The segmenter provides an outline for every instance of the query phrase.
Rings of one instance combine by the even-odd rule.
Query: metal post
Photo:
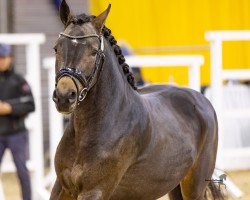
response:
[[[54,161],[56,150],[60,140],[63,134],[63,118],[61,114],[56,110],[54,103],[52,100],[52,96],[55,86],[55,75],[54,64],[49,65],[51,64],[46,63],[46,59],[44,59],[43,66],[44,64],[44,68],[48,69],[48,73],[49,101],[49,117],[50,115],[49,122],[49,127],[50,147],[50,171],[48,175],[45,180],[45,184],[48,185],[52,183],[56,180],[56,176],[55,172]]]
[[[34,162],[34,169],[36,172],[33,177],[33,187],[36,188],[42,188],[43,184],[44,168],[43,169],[44,164],[43,159],[44,161],[43,154],[43,143],[40,141],[43,141],[43,130],[41,118],[42,118],[41,97],[41,83],[40,76],[41,78],[40,71],[40,54],[39,47],[36,43],[32,43],[26,46],[27,74],[27,81],[30,83],[34,97],[36,107],[36,111],[32,115],[32,122],[36,124],[33,128],[32,134],[30,134],[31,140],[32,141],[30,144],[32,150],[30,153],[31,158]]]
[[[211,42],[211,46],[210,50],[211,54],[210,56],[211,62],[211,97],[212,103],[216,111],[218,119],[219,129],[219,140],[217,156],[217,167],[222,168],[224,168],[222,160],[220,159],[222,156],[221,152],[223,147],[222,148],[223,142],[223,132],[222,113],[222,91],[223,93],[222,86],[222,41],[218,40],[216,40]]]

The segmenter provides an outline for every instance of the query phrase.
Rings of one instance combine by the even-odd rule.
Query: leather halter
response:
[[[101,35],[93,34],[81,36],[75,36],[69,35],[65,33],[60,33],[59,37],[60,36],[63,36],[72,40],[87,38],[92,37],[97,37],[100,41],[100,45],[96,56],[96,60],[94,65],[94,69],[88,79],[87,79],[81,71],[75,68],[69,67],[64,67],[60,69],[56,75],[56,85],[61,78],[66,76],[70,77],[73,81],[77,89],[77,105],[79,105],[85,98],[90,89],[95,85],[98,79],[103,68],[104,60],[105,56],[104,53],[104,49],[103,36]],[[81,91],[80,88],[79,83],[80,83],[82,87]]]

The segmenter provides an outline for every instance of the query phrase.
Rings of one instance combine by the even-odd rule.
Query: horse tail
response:
[[[208,200],[225,200],[224,194],[223,194],[218,185],[217,185],[213,182],[209,182],[209,185],[208,183],[205,199]]]

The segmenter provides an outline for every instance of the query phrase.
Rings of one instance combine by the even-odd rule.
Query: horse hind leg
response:
[[[181,182],[180,185],[181,185],[181,189],[182,195],[184,200],[206,200],[205,194],[208,187],[208,183],[210,182],[205,181],[211,179],[214,170],[216,155],[216,145],[214,145],[210,142],[205,142],[205,145],[200,150],[200,152],[193,165],[189,170],[187,174]]]
[[[208,181],[205,181],[211,179],[214,170],[216,157],[217,143],[213,140],[214,138],[210,136],[214,134],[208,133],[204,133],[208,135],[207,136],[203,144],[203,146],[201,146],[200,151],[193,165],[189,170],[187,174],[181,182],[181,187],[182,195],[184,200],[206,200],[206,192],[208,188]]]
[[[223,196],[220,191],[213,183],[209,183],[208,186],[209,187],[205,190],[208,190],[210,193],[210,195],[207,195],[207,193],[204,194],[204,198],[203,196],[200,198],[198,199],[205,199],[203,200],[213,199],[224,200]],[[172,191],[168,193],[169,200],[183,200],[182,194],[181,192],[181,188],[179,184],[177,187],[172,190]]]
[[[220,189],[219,186],[212,182],[209,182],[206,194],[206,198],[205,198],[206,200],[209,199],[224,200],[224,198],[225,200],[224,195]]]
[[[170,192],[168,194],[170,200],[183,200],[182,193],[181,192],[181,188],[179,184],[176,188],[175,188]]]
[[[211,153],[211,149],[213,149],[213,147],[208,145],[204,148],[202,150],[199,155],[194,164],[187,174],[181,182],[181,190],[183,198],[183,200],[206,200],[206,193],[209,189],[210,190],[214,200],[219,200],[224,199],[221,194],[220,196],[219,194],[220,192],[207,181],[205,180],[210,180],[212,176],[214,170],[215,162],[215,157],[216,159],[215,153]],[[217,151],[212,151],[215,152]]]
[[[220,200],[224,198],[220,195],[215,194],[215,191],[211,190],[211,184],[205,180],[210,180],[214,171],[216,158],[218,141],[218,124],[215,112],[208,109],[203,111],[199,111],[200,115],[200,122],[201,128],[199,136],[199,144],[197,147],[197,156],[192,166],[186,175],[180,183],[182,195],[184,200],[207,200],[206,193],[210,188],[214,200]]]

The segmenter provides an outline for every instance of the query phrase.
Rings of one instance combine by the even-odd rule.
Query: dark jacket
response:
[[[26,130],[24,120],[28,113],[34,111],[35,109],[34,101],[31,90],[29,86],[23,77],[17,74],[12,70],[4,72],[0,72],[0,101],[2,101],[10,103],[12,107],[12,113],[8,115],[0,115],[0,135],[7,135],[14,134]]]

